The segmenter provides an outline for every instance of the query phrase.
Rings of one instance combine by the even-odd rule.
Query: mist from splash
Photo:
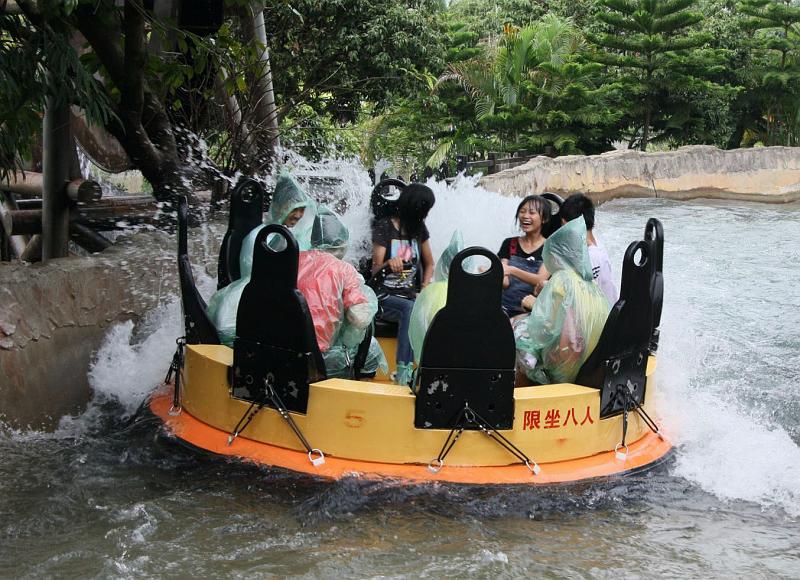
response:
[[[620,200],[603,205],[598,212],[598,229],[602,232],[619,281],[623,252],[628,243],[641,237],[646,217],[659,217],[666,229],[665,266],[666,291],[659,362],[659,410],[666,433],[679,448],[673,474],[688,479],[723,500],[745,500],[777,508],[794,517],[800,516],[800,450],[797,441],[800,412],[778,418],[758,401],[780,406],[781,397],[794,388],[800,363],[790,346],[775,350],[770,340],[786,342],[800,323],[793,287],[800,283],[790,266],[798,261],[782,255],[770,262],[757,255],[744,258],[730,248],[776,247],[800,223],[800,210],[786,211],[777,218],[766,209],[738,211],[722,207],[698,213],[695,206],[660,200]],[[89,376],[98,401],[116,399],[126,414],[133,414],[143,397],[162,381],[181,330],[180,306],[176,301],[150,313],[144,325],[121,324],[111,329],[98,353]],[[456,228],[462,232],[466,245],[480,245],[496,251],[502,239],[515,234],[514,213],[519,200],[482,190],[474,177],[460,177],[451,184],[428,180],[437,200],[426,222],[431,235],[434,257],[438,258]],[[314,164],[295,155],[288,157],[288,164],[315,197],[337,209],[352,235],[348,260],[354,263],[368,254],[370,246],[369,199],[373,184],[365,169],[355,160],[329,160]],[[729,272],[735,266],[779,285],[764,291],[785,299],[774,304],[776,320],[764,321],[764,301],[755,305],[734,285]],[[207,298],[214,290],[214,281],[200,273],[201,290]],[[751,360],[760,360],[759,368],[769,376],[769,386],[758,382]],[[781,369],[794,369],[795,380],[770,366],[769,362],[782,359]],[[758,334],[762,324],[773,324],[774,338]],[[205,264],[194,264],[197,271],[214,271]],[[712,252],[723,260],[705,259]],[[686,267],[687,258],[692,257],[691,269]]]

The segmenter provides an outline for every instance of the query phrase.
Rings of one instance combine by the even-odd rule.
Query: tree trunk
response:
[[[110,122],[106,128],[120,143],[132,161],[153,187],[153,195],[158,201],[172,203],[181,195],[195,201],[185,176],[173,126],[158,93],[149,86],[145,78],[148,56],[146,45],[145,11],[141,0],[125,0],[122,20],[114,21],[108,12],[99,18],[93,5],[79,4],[74,13],[76,25],[96,53],[108,76],[120,90],[120,98],[115,111],[120,122]],[[109,30],[113,23],[116,29]]]
[[[740,120],[737,124],[732,134],[729,138],[726,144],[726,149],[729,150],[733,149],[740,148],[744,136],[745,130],[745,124]]]
[[[256,122],[261,138],[259,138],[259,149],[266,153],[266,158],[259,161],[264,166],[271,166],[276,149],[279,145],[278,122],[277,109],[274,94],[268,44],[265,27],[264,14],[264,0],[254,0],[250,5],[248,13],[248,27],[252,34],[253,39],[260,51],[259,57],[261,66],[255,81],[255,95],[256,103],[255,108]]]
[[[648,96],[646,101],[645,110],[645,114],[643,130],[640,146],[641,151],[646,151],[649,138],[649,130],[651,121],[651,117],[652,113],[650,97]]]

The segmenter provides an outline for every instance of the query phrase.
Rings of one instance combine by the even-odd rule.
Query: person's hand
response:
[[[544,287],[548,280],[544,280],[539,282],[534,286],[534,296],[538,296]]]
[[[530,294],[524,297],[521,302],[521,306],[527,311],[531,311],[535,302],[536,298],[534,295]]]
[[[401,273],[403,270],[403,260],[399,257],[394,257],[387,261],[390,268],[393,273]]]
[[[507,264],[503,264],[503,270],[504,276],[509,276],[513,275],[516,268]]]

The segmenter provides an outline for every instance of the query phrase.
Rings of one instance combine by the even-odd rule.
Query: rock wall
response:
[[[175,296],[177,291],[176,244],[175,237],[156,232],[140,233],[120,241],[103,253],[85,257],[73,257],[54,260],[46,264],[0,263],[0,421],[17,427],[46,428],[53,427],[61,416],[81,410],[91,395],[87,374],[92,359],[110,325],[129,319],[138,320],[143,314]],[[201,253],[196,242],[192,247],[195,257]]]
[[[549,191],[564,195],[576,192],[585,192],[599,202],[618,197],[661,197],[684,200],[698,198],[711,198],[784,203],[800,199],[800,148],[780,147],[742,149],[726,151],[710,146],[684,146],[675,151],[646,153],[635,151],[614,151],[595,156],[566,156],[553,159],[544,156],[535,158],[523,165],[483,177],[479,183],[488,190],[517,197]]]

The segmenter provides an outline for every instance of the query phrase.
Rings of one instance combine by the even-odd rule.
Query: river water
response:
[[[800,577],[800,269],[800,207],[702,201],[681,203],[658,199],[609,201],[598,209],[597,223],[618,274],[626,244],[641,236],[647,217],[658,217],[665,225],[665,296],[658,374],[662,425],[678,448],[673,460],[655,471],[622,479],[550,489],[397,484],[353,479],[332,483],[198,455],[165,438],[154,421],[135,413],[144,396],[162,379],[180,328],[177,303],[152,312],[138,328],[123,323],[110,331],[90,375],[96,397],[84,415],[64,418],[56,433],[0,431],[0,577],[152,577],[296,575],[314,577],[450,577],[473,576],[594,577],[691,576]],[[515,202],[480,190],[469,180],[448,187],[436,183],[437,203],[428,221],[436,255],[457,226],[468,243],[497,248],[501,239],[512,233]],[[356,238],[363,237],[364,204],[358,201],[346,216]],[[362,171],[347,182],[362,202],[369,185]],[[206,292],[213,290],[213,280],[201,278]]]

